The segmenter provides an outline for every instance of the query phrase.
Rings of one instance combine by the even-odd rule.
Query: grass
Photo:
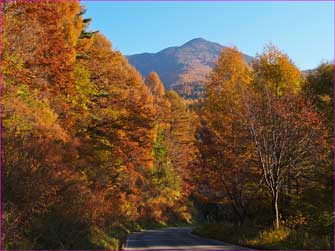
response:
[[[257,238],[246,241],[246,245],[259,248],[266,249],[279,249],[283,250],[288,249],[310,249],[315,250],[313,249],[333,250],[333,243],[332,239],[330,235],[317,235],[306,232],[304,229],[295,229],[282,228],[275,230],[272,229],[261,231]]]
[[[99,228],[95,227],[93,227],[91,231],[90,238],[90,242],[100,249],[113,250],[117,250],[119,249],[121,244],[120,241],[121,239],[119,235],[117,238],[111,236],[110,234],[109,236],[106,232]]]
[[[229,223],[223,224],[215,223],[217,224],[205,224],[194,228],[193,233],[197,235],[214,239],[230,242],[232,243],[241,245],[244,241],[257,236],[256,235],[255,229],[249,229],[249,227],[245,226],[239,228]]]
[[[263,229],[259,227],[243,226],[239,226],[228,223],[222,223],[218,224],[210,224],[202,225],[194,229],[193,233],[204,237],[216,239],[247,247],[259,249],[273,249],[284,250],[301,249],[305,250],[307,249],[312,250],[316,249],[329,250],[333,250],[333,239],[331,234],[322,234],[308,233],[304,228],[296,229],[291,229],[284,227],[277,229],[270,228],[266,229]]]

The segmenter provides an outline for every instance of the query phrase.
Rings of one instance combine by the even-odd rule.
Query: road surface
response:
[[[172,227],[168,228],[153,230],[144,230],[146,231],[132,233],[129,237],[125,245],[125,250],[177,250],[175,249],[184,250],[248,250],[248,249],[215,240],[202,238],[191,234],[191,228],[185,227]]]

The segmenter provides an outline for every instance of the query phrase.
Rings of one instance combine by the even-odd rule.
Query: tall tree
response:
[[[182,176],[184,180],[184,184],[187,185],[192,178],[192,169],[195,164],[198,152],[196,148],[195,141],[195,133],[198,123],[198,119],[196,114],[187,106],[185,102],[176,92],[171,90],[167,93],[167,97],[171,105],[170,126],[167,137],[172,162],[176,169],[178,173]]]
[[[154,110],[152,97],[148,89],[144,84],[138,72],[128,64],[125,58],[118,52],[112,50],[111,43],[99,33],[94,35],[94,41],[92,47],[87,51],[87,55],[82,61],[82,65],[90,71],[90,80],[96,87],[96,93],[92,97],[93,103],[90,108],[89,121],[86,129],[81,132],[91,136],[85,139],[83,147],[86,151],[81,151],[83,160],[87,159],[88,152],[94,155],[90,157],[92,167],[97,162],[101,164],[101,169],[92,169],[90,175],[95,181],[97,188],[109,194],[108,190],[114,191],[116,198],[107,201],[120,208],[110,212],[114,217],[119,214],[118,210],[124,210],[125,204],[131,205],[122,216],[135,221],[139,213],[138,204],[142,204],[141,190],[145,182],[145,170],[151,168],[153,160],[151,153],[154,131]]]
[[[243,223],[246,214],[247,204],[247,199],[245,195],[246,187],[252,176],[251,174],[252,166],[249,159],[252,154],[250,137],[246,128],[245,121],[243,115],[243,108],[242,95],[249,87],[252,75],[249,67],[244,61],[242,54],[235,48],[226,48],[222,53],[209,77],[206,87],[206,99],[203,106],[201,119],[202,118],[203,131],[200,145],[201,151],[204,156],[203,163],[207,172],[213,180],[212,190],[223,190],[224,197],[228,197],[232,205],[239,222]]]
[[[2,4],[4,10],[2,37],[3,37],[2,70],[4,87],[3,100],[4,104],[3,125],[3,141],[6,145],[4,156],[3,176],[5,177],[3,202],[10,216],[12,208],[18,215],[20,224],[25,226],[25,231],[14,229],[22,239],[26,239],[31,248],[38,248],[47,246],[57,248],[64,240],[60,235],[58,240],[48,240],[54,231],[66,233],[71,241],[75,242],[83,238],[83,233],[87,228],[83,226],[89,222],[81,215],[85,202],[84,190],[79,188],[87,186],[80,175],[74,171],[70,159],[74,159],[76,155],[75,142],[67,129],[70,125],[68,118],[71,103],[69,97],[75,94],[73,70],[76,52],[75,47],[81,31],[82,20],[78,15],[80,9],[78,1],[62,2],[46,1],[42,2],[24,1],[9,1]],[[15,240],[11,243],[4,235],[7,248],[24,248],[24,241]],[[48,225],[56,214],[61,221],[67,222],[70,227],[66,228],[61,224],[52,224]],[[33,238],[28,235],[34,232],[45,233]],[[74,229],[79,225],[82,230],[75,233]]]
[[[306,104],[297,94],[300,89],[301,74],[287,56],[283,54],[275,47],[268,47],[262,54],[258,56],[253,64],[255,77],[253,83],[254,91],[244,97],[245,112],[249,130],[254,142],[258,156],[259,166],[262,170],[265,183],[271,195],[275,226],[278,228],[280,223],[278,200],[282,187],[291,175],[297,175],[302,172],[317,166],[324,156],[325,134],[320,120],[317,114],[313,111],[312,107]]]
[[[146,84],[151,92],[153,96],[163,96],[165,93],[164,86],[159,77],[159,75],[155,72],[151,72],[147,77],[145,81]]]

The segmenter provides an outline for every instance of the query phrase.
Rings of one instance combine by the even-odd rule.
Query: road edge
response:
[[[251,249],[246,247],[242,247],[238,245],[230,243],[220,240],[210,238],[201,236],[199,235],[194,234],[191,228],[191,231],[187,233],[190,235],[190,236],[198,238],[202,238],[202,239],[221,242],[227,245],[233,246],[237,248],[240,248],[238,249],[234,249],[235,251],[244,250],[256,251],[255,249]]]

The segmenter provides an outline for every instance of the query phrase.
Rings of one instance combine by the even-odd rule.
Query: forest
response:
[[[259,249],[333,249],[333,209],[333,143],[334,63],[325,62],[308,74],[301,72],[288,56],[273,45],[266,45],[250,66],[236,47],[224,49],[207,79],[203,97],[188,103],[173,90],[166,90],[158,74],[153,72],[143,78],[119,51],[113,49],[112,44],[101,32],[88,30],[91,19],[84,17],[85,9],[78,0],[64,1],[2,1],[1,87],[2,157],[1,166],[2,248],[7,250],[40,249],[86,249],[119,250],[131,231],[176,225],[194,225],[196,234]]]

